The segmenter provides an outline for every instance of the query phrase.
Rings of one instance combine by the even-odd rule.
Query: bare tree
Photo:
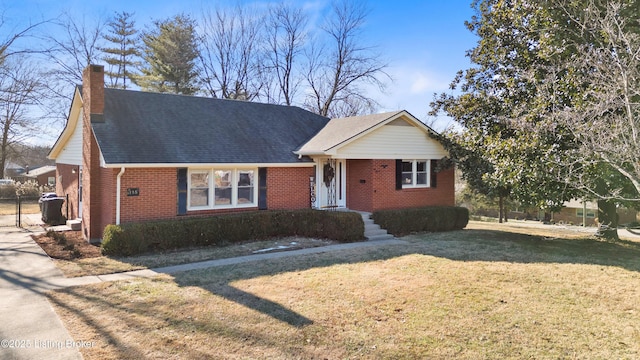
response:
[[[287,105],[292,105],[299,89],[302,79],[300,72],[296,70],[297,59],[302,53],[307,36],[305,29],[308,21],[307,17],[301,8],[296,8],[283,3],[270,8],[266,29],[268,44],[266,60],[267,66],[266,70],[267,76],[271,81],[265,81],[265,90],[267,101],[275,103],[283,103]]]
[[[345,114],[339,109],[345,107],[339,103],[356,104],[358,106],[345,106],[351,114],[356,109],[366,109],[369,113],[377,103],[373,98],[367,95],[364,86],[374,86],[383,91],[385,83],[379,78],[388,76],[384,71],[387,66],[373,48],[363,45],[360,35],[368,12],[363,3],[345,0],[333,4],[332,13],[323,27],[323,31],[329,39],[325,47],[312,47],[308,53],[308,64],[306,76],[310,91],[304,105],[310,110],[324,116],[341,117],[349,114]]]
[[[48,21],[43,21],[29,24],[17,30],[11,29],[12,30],[6,29],[10,26],[7,22],[4,14],[0,14],[0,33],[5,34],[0,37],[0,65],[2,65],[7,58],[13,55],[16,55],[37,52],[35,49],[17,47],[16,44],[19,40],[27,37],[32,36],[33,30],[47,22]]]
[[[48,70],[45,76],[49,79],[46,84],[48,88],[47,95],[50,105],[47,110],[53,122],[62,122],[66,120],[69,108],[68,104],[71,102],[75,86],[82,83],[82,70],[90,64],[98,61],[103,57],[100,49],[103,39],[102,33],[106,22],[101,18],[91,21],[91,25],[84,17],[78,19],[69,14],[65,14],[52,23],[61,31],[46,37],[46,41],[51,44],[51,49],[47,52]]]
[[[260,41],[262,21],[262,17],[253,15],[239,5],[231,10],[225,10],[218,8],[214,11],[204,11],[202,22],[202,42],[201,61],[203,74],[202,79],[205,89],[210,96],[231,99],[251,100],[258,96],[261,87],[260,60],[257,45]]]
[[[65,14],[55,23],[60,29],[64,35],[51,35],[47,39],[54,47],[50,54],[50,59],[53,64],[52,74],[71,87],[82,82],[82,71],[90,64],[100,59],[102,55],[100,50],[103,39],[103,31],[106,23],[103,19],[99,18],[91,22],[93,25],[88,25],[84,17],[79,21],[69,14]]]
[[[32,135],[39,119],[28,109],[41,104],[43,84],[41,74],[23,58],[12,58],[5,61],[0,68],[0,178],[4,177],[5,165],[12,146],[19,143]]]

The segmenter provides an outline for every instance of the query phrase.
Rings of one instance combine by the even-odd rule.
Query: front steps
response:
[[[66,225],[73,231],[77,231],[81,230],[82,224],[82,220],[80,219],[76,219],[74,220],[67,220]]]
[[[359,212],[363,219],[365,227],[365,236],[369,241],[373,241],[394,239],[394,236],[390,234],[384,229],[380,228],[380,226],[375,223],[371,217],[371,213],[365,212]]]

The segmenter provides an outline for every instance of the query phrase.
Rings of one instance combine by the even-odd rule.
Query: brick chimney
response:
[[[87,104],[89,105],[88,110],[89,108],[90,120],[93,122],[97,121],[102,122],[104,110],[104,66],[100,65],[89,65],[83,72],[83,102],[85,105],[85,109]]]
[[[89,241],[96,241],[101,238],[103,229],[102,222],[101,194],[102,170],[100,166],[100,151],[93,132],[92,123],[104,122],[104,67],[100,65],[89,65],[83,72],[82,96],[83,108],[83,140],[82,151],[83,159],[82,164],[83,168],[82,175],[82,224],[84,237]]]

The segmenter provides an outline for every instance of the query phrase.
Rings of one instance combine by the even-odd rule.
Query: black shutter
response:
[[[431,160],[430,169],[430,187],[435,188],[437,187],[437,173],[435,169],[437,168],[438,164],[438,160]]]
[[[188,192],[187,185],[188,187],[187,180],[187,168],[177,168],[177,190],[178,194],[177,205],[177,215],[185,215],[187,212],[187,190]]]
[[[268,208],[267,205],[267,168],[262,167],[257,170],[259,170],[258,175],[259,188],[258,203],[259,210],[265,210]]]
[[[403,160],[399,159],[397,160],[396,161],[396,170],[395,168],[396,174],[396,190],[402,190],[402,161]]]

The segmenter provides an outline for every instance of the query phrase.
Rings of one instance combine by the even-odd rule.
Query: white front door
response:
[[[318,182],[315,188],[319,189],[317,199],[320,209],[342,208],[346,208],[346,160],[324,159],[317,162],[317,176]]]

